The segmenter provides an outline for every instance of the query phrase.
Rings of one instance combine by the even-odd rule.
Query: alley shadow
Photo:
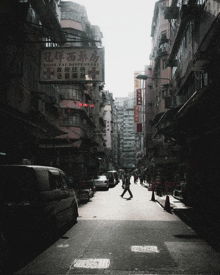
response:
[[[219,217],[206,212],[198,211],[198,209],[190,208],[188,209],[174,209],[174,213],[189,226],[195,231],[198,236],[198,237],[203,239],[214,249],[218,252],[220,252],[220,234]]]

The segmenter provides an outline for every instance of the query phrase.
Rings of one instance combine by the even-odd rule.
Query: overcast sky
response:
[[[134,88],[134,79],[133,77],[134,71],[143,71],[145,66],[146,65],[150,64],[149,57],[151,50],[151,38],[150,36],[154,7],[156,0],[78,0],[72,1],[86,7],[88,18],[91,24],[99,26],[103,34],[103,45],[105,48],[105,89],[112,93],[114,97],[120,97],[127,96],[129,92],[133,92]]]

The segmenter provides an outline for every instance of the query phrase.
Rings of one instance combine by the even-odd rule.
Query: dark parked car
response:
[[[1,177],[0,182],[0,196],[1,208],[0,213],[1,237],[5,240],[9,240],[20,237],[25,240],[31,240],[35,237],[50,241],[59,236],[59,232],[68,226],[76,222],[78,215],[78,206],[75,192],[69,188],[69,182],[63,171],[57,168],[52,167],[29,165],[9,165],[7,166],[0,166],[0,173]]]
[[[89,201],[91,197],[93,197],[95,190],[94,183],[93,185],[93,180],[91,179],[78,181],[76,184],[73,184],[73,177],[71,176],[70,175],[69,180],[70,182],[73,187],[74,191],[75,190],[77,198],[79,203],[85,203]]]
[[[113,170],[114,171],[108,171],[112,173],[113,173],[116,183],[117,184],[120,182],[118,172]]]
[[[82,180],[80,183],[80,189],[78,191],[78,197],[80,202],[87,202],[89,201],[91,197],[93,197],[95,190],[94,182],[93,179],[90,179],[86,180]]]
[[[115,187],[118,183],[119,182],[118,175],[116,171],[105,171],[107,172],[103,173],[108,178],[110,187]]]

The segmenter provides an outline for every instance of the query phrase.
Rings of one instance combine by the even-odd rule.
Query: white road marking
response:
[[[72,263],[70,268],[72,269],[75,268],[81,268],[98,269],[104,269],[108,268],[110,264],[110,260],[108,259],[75,259],[73,263]]]
[[[159,251],[157,246],[131,246],[131,251],[134,252],[149,253],[158,253],[161,251]]]

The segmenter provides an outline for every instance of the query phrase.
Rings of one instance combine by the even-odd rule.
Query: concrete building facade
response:
[[[3,38],[1,45],[1,78],[0,82],[1,100],[1,114],[0,125],[2,130],[0,146],[1,163],[7,164],[16,163],[26,163],[58,166],[77,181],[99,172],[100,160],[103,160],[106,154],[105,144],[103,135],[105,131],[104,108],[106,100],[103,89],[104,85],[103,81],[90,82],[86,81],[66,83],[57,83],[42,81],[41,74],[47,79],[53,79],[52,71],[41,71],[41,52],[47,50],[57,50],[69,48],[74,49],[86,48],[98,49],[102,47],[102,34],[98,26],[92,26],[88,19],[85,7],[69,1],[52,0],[38,1],[27,0],[29,1],[2,1],[0,15],[0,26]],[[60,71],[56,74],[63,75],[68,79],[70,72],[66,68],[65,72]],[[62,56],[56,56],[59,60]]]
[[[135,135],[134,112],[134,93],[130,93],[127,97],[116,97],[115,99],[115,103],[117,107],[118,111],[119,133],[120,131],[120,147],[119,152],[120,158],[119,165],[120,163],[120,168],[125,168],[131,170],[133,170],[136,166],[136,158]]]
[[[42,154],[47,161],[56,156],[58,161],[57,165],[63,169],[77,183],[99,173],[101,163],[105,155],[105,147],[104,137],[105,129],[104,110],[107,99],[104,91],[102,82],[95,82],[81,81],[79,82],[72,82],[59,85],[61,95],[60,106],[60,118],[59,123],[61,128],[66,134],[58,136],[54,139],[47,139],[41,144]],[[75,49],[81,48],[82,52],[86,48],[98,48],[102,46],[102,34],[98,26],[92,26],[88,19],[85,7],[73,2],[67,1],[61,1],[61,23],[62,29],[67,38],[67,43],[63,44],[65,48]]]
[[[1,49],[0,82],[0,100],[1,116],[0,120],[1,134],[0,141],[1,163],[8,164],[25,162],[34,164],[39,162],[39,144],[41,139],[46,138],[54,137],[63,133],[59,126],[59,87],[56,85],[44,85],[39,82],[40,68],[40,56],[42,47],[58,47],[62,45],[66,42],[66,38],[60,26],[60,1],[56,0],[43,2],[42,1],[1,1],[0,26],[2,37],[0,49]]]
[[[165,106],[167,110],[160,116],[155,115],[156,123],[154,127],[155,134],[151,137],[154,143],[156,137],[161,137],[163,141],[163,147],[166,151],[165,158],[160,160],[161,175],[167,180],[182,182],[186,183],[186,188],[184,192],[184,196],[188,203],[201,207],[202,204],[214,211],[219,211],[219,201],[217,198],[220,189],[219,180],[219,159],[220,145],[218,140],[219,124],[219,114],[218,110],[219,98],[219,66],[218,62],[219,50],[219,12],[220,4],[218,1],[201,0],[175,1],[166,1],[166,7],[163,0],[155,3],[155,13],[160,10],[168,24],[170,36],[168,37],[169,49],[166,62],[170,72],[170,84],[166,93],[165,100]],[[154,27],[154,19],[152,23],[152,28],[160,28],[158,20]]]

